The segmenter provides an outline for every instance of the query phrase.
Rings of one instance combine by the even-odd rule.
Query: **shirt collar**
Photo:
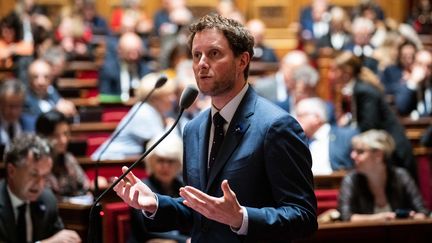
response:
[[[327,123],[323,125],[314,133],[313,138],[317,140],[322,140],[329,136],[328,135],[330,131],[331,128],[329,124]]]
[[[9,185],[7,185],[7,189],[9,196],[11,200],[11,203],[13,208],[17,208],[17,207],[22,205],[22,204],[26,202],[22,200],[15,195],[10,189]]]
[[[245,85],[239,93],[230,101],[220,110],[219,110],[215,107],[212,104],[211,109],[211,113],[212,117],[217,112],[219,112],[222,117],[224,118],[228,125],[230,123],[237,109],[245,94],[248,89],[249,85],[247,82]]]

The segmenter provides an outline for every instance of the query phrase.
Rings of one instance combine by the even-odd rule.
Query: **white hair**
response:
[[[296,111],[297,113],[301,113],[301,111],[304,111],[315,115],[319,117],[323,122],[327,122],[327,107],[325,102],[320,98],[316,97],[311,97],[313,98],[307,98],[303,99],[297,103],[296,107]]]

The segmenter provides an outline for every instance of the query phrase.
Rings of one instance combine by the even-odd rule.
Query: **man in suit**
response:
[[[311,170],[311,156],[306,144],[306,138],[299,124],[286,112],[256,94],[247,82],[249,64],[253,54],[253,37],[239,22],[216,15],[207,15],[190,26],[190,43],[193,59],[193,68],[197,85],[203,94],[211,96],[212,107],[201,113],[187,124],[184,130],[184,160],[183,173],[186,186],[180,189],[180,198],[176,199],[154,193],[131,173],[114,188],[118,195],[132,207],[142,210],[145,216],[146,225],[152,229],[165,230],[186,227],[191,227],[192,242],[289,242],[293,239],[304,237],[314,232],[317,228],[316,213],[316,200],[313,189],[313,178]]]
[[[24,103],[25,95],[26,90],[24,85],[20,81],[16,80],[8,80],[3,82],[0,86],[0,155],[3,159],[3,153],[5,149],[9,146],[14,137],[18,136],[22,133],[25,128],[24,123],[21,117],[22,113],[22,108]]]
[[[119,96],[122,101],[126,101],[133,95],[132,91],[138,87],[140,79],[151,71],[151,70],[147,63],[143,58],[145,51],[142,39],[135,33],[127,32],[120,37],[118,41],[117,51],[116,55],[113,53],[109,54],[110,58],[105,58],[105,61],[100,71],[99,84],[99,94]]]
[[[297,68],[309,64],[309,59],[305,52],[297,50],[295,50],[286,54],[281,61],[279,69],[275,74],[256,80],[254,84],[254,87],[259,95],[279,105],[284,109],[289,112],[293,111],[294,103],[294,99],[292,94],[294,91],[296,83],[294,79],[294,72]]]
[[[328,124],[327,118],[328,119],[326,103],[318,97],[315,98],[307,98],[298,102],[296,106],[296,116],[306,135],[310,139],[309,146],[311,151],[313,162],[312,171],[314,175],[323,174],[330,174],[335,171],[342,170],[349,170],[355,167],[350,155],[351,151],[351,138],[359,132],[351,127],[340,127]]]
[[[427,50],[420,50],[415,55],[414,63],[409,74],[404,77],[404,79],[399,85],[395,95],[395,101],[397,110],[402,116],[410,115],[414,118],[418,118],[420,116],[432,116],[432,54]]]
[[[5,180],[0,181],[0,242],[38,242],[43,240],[45,242],[81,242],[78,234],[74,231],[63,229],[63,224],[59,216],[55,197],[51,191],[45,188],[45,180],[51,172],[52,164],[52,160],[50,156],[50,148],[48,142],[35,135],[25,134],[14,140],[5,157],[7,175]]]
[[[30,64],[28,71],[29,79],[27,93],[25,99],[23,116],[25,117],[26,125],[29,129],[33,131],[35,122],[38,116],[42,113],[55,109],[63,113],[66,117],[71,118],[77,114],[76,106],[70,101],[63,98],[52,84],[53,81],[52,68],[48,62],[42,59],[37,59]]]

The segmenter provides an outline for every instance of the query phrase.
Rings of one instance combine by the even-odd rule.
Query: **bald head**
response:
[[[254,38],[255,42],[255,45],[262,43],[262,40],[263,42],[266,27],[263,21],[262,21],[258,19],[252,19],[248,21],[246,25],[247,28]]]
[[[118,47],[118,51],[120,59],[129,63],[131,63],[138,62],[144,53],[144,47],[141,38],[135,33],[131,32],[127,32],[122,35],[119,40]]]
[[[294,89],[295,83],[293,76],[294,72],[295,69],[301,66],[308,65],[309,61],[307,54],[305,52],[297,50],[293,50],[286,54],[282,60],[280,71],[283,74],[286,86],[289,91],[291,91]]]
[[[429,78],[432,76],[432,53],[427,50],[421,50],[416,53],[415,58],[414,65],[422,67],[426,72],[426,77]]]

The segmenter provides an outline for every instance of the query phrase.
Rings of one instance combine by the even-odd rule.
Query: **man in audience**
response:
[[[350,156],[351,148],[351,138],[359,132],[351,127],[340,127],[330,125],[327,120],[326,107],[326,103],[319,98],[307,98],[298,102],[296,106],[296,111],[297,119],[302,127],[307,137],[310,139],[309,148],[311,152],[313,161],[312,168],[313,175],[328,174],[338,170],[347,170],[352,169],[354,164]]]
[[[45,180],[51,172],[52,165],[51,152],[48,142],[35,135],[26,134],[15,139],[5,156],[6,180],[0,181],[0,223],[0,242],[36,242],[40,241],[49,242],[81,242],[80,238],[76,232],[64,229],[63,224],[59,216],[55,197],[50,190],[45,188]]]
[[[300,34],[300,38],[303,40],[316,40],[328,33],[330,16],[329,11],[331,7],[326,0],[313,0],[310,6],[308,6],[301,10],[300,17],[300,23],[301,27]]]
[[[264,44],[265,33],[266,27],[263,21],[259,19],[252,19],[247,22],[246,26],[254,38],[254,55],[252,61],[271,62],[277,62],[278,60],[273,48],[272,48]]]
[[[402,115],[410,115],[415,118],[422,116],[432,116],[432,54],[426,50],[421,50],[416,53],[414,63],[410,73],[405,77],[405,81],[403,81],[396,93],[396,97],[395,101],[398,112]]]
[[[24,108],[24,115],[26,119],[26,122],[29,122],[28,126],[33,130],[36,119],[41,113],[56,109],[69,118],[71,118],[78,113],[75,106],[72,102],[61,97],[57,90],[52,85],[52,68],[45,60],[39,59],[34,61],[30,64],[28,72],[29,74],[29,82]]]
[[[126,32],[120,38],[117,47],[117,53],[110,54],[110,58],[105,58],[105,61],[100,71],[99,82],[99,90],[102,95],[109,95],[120,96],[121,101],[127,101],[131,96],[134,89],[138,87],[140,79],[151,71],[146,61],[142,59],[145,53],[145,48],[143,45],[142,39],[135,33],[131,32]]]
[[[306,54],[303,51],[295,50],[286,54],[281,61],[279,69],[275,74],[255,81],[254,86],[256,90],[259,95],[264,97],[277,104],[283,103],[288,104],[283,107],[289,111],[289,107],[294,107],[291,91],[292,93],[295,87],[295,82],[293,78],[293,74],[295,69],[301,66],[308,64],[309,60]]]
[[[4,150],[5,150],[14,138],[20,135],[24,129],[23,125],[26,124],[21,120],[22,108],[24,103],[25,95],[25,86],[17,80],[7,80],[2,83],[0,87],[0,158],[2,158]]]

